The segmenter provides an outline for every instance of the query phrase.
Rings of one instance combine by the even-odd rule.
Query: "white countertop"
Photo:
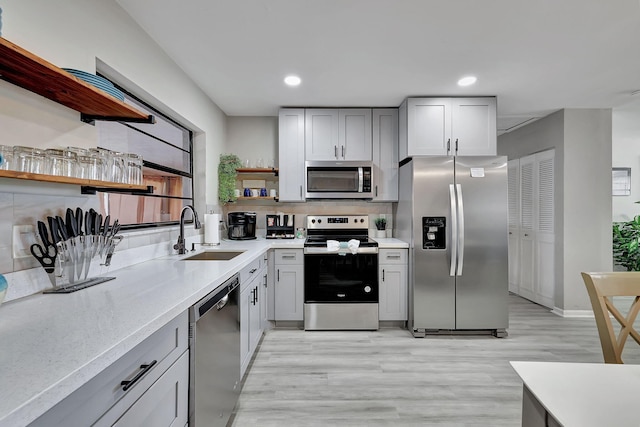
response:
[[[405,242],[396,238],[373,238],[378,244],[380,249],[392,249],[405,248],[409,248],[409,244]]]
[[[640,392],[640,365],[593,364],[589,363],[523,362],[509,362],[527,387],[544,407],[558,422],[567,427],[600,427],[604,426],[629,427],[636,427],[640,425],[640,418],[636,406]]]
[[[37,294],[0,305],[0,427],[15,427],[27,425],[88,381],[178,315],[219,286],[225,280],[271,248],[303,248],[304,239],[258,239],[251,241],[223,241],[221,245],[207,250],[247,250],[230,261],[184,261],[180,260],[194,254],[166,256],[111,272],[117,279],[69,294]],[[379,239],[380,247],[398,247],[402,242],[396,239]]]

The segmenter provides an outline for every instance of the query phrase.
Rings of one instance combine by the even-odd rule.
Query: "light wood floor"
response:
[[[276,329],[266,333],[248,374],[233,419],[233,427],[258,426],[450,426],[520,426],[522,383],[508,363],[513,360],[583,362],[603,363],[594,319],[562,318],[550,313],[548,309],[511,294],[509,337],[502,339],[486,336],[429,336],[423,339],[414,339],[407,330],[396,328],[370,332],[349,331],[333,332]],[[623,355],[627,363],[640,363],[640,347],[630,341]]]

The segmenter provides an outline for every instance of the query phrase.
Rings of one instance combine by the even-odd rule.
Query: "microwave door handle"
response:
[[[363,191],[363,184],[364,176],[363,169],[362,167],[358,167],[358,192],[362,193]]]

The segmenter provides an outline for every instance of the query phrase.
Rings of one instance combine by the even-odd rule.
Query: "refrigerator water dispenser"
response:
[[[446,249],[446,217],[422,217],[423,237],[422,249]]]

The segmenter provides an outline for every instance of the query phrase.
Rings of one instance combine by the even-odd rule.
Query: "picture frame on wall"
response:
[[[616,167],[612,169],[612,196],[630,196],[631,172],[631,168],[623,167]]]

